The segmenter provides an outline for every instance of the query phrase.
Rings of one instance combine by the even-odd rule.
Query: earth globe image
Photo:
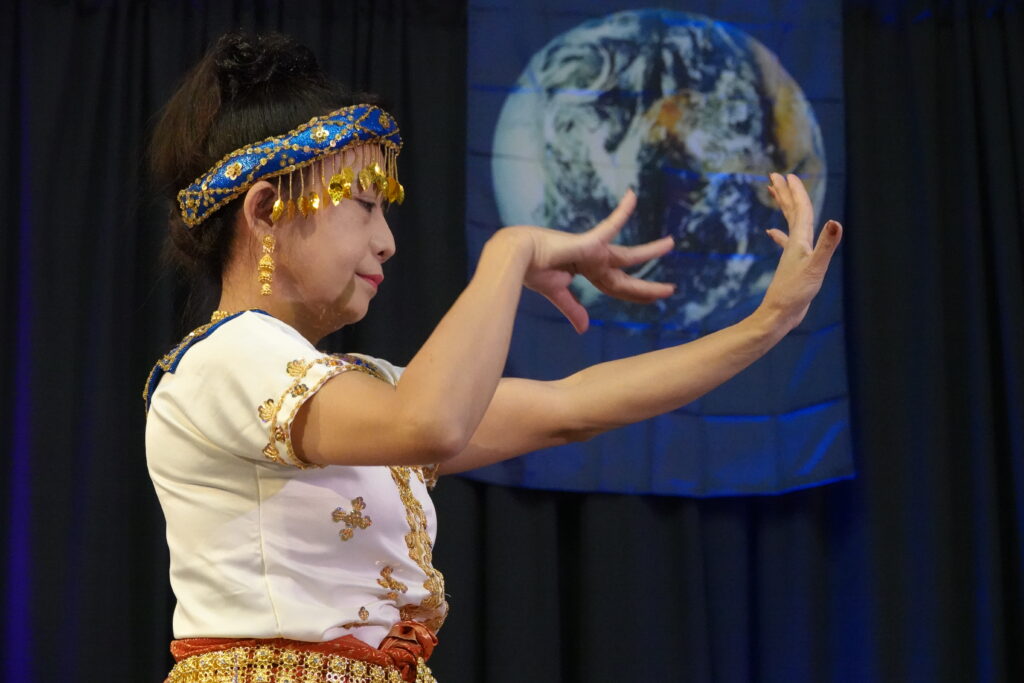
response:
[[[634,269],[632,274],[651,280],[677,283],[676,293],[654,305],[631,304],[607,297],[577,276],[572,291],[597,320],[698,331],[730,324],[750,312],[760,301],[778,262],[779,249],[764,232],[767,227],[786,227],[767,191],[768,172],[796,173],[803,179],[818,214],[825,196],[826,163],[821,130],[804,93],[773,52],[743,31],[702,15],[654,9],[619,12],[588,21],[554,38],[531,58],[502,107],[493,139],[492,171],[497,205],[503,224],[539,224],[582,233],[608,214],[630,186],[638,193],[639,206],[616,241],[635,245],[670,234],[677,242],[671,253]]]

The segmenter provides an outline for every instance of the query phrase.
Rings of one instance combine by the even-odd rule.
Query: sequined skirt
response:
[[[322,643],[311,643],[280,638],[268,639],[189,639],[173,641],[171,648],[177,662],[164,683],[438,683],[425,663],[437,641],[432,632],[416,622],[399,622],[378,648],[374,648],[351,636]]]

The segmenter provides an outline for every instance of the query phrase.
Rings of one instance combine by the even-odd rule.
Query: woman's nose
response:
[[[396,246],[393,234],[386,220],[382,218],[380,230],[379,228],[375,235],[375,242],[373,246],[378,259],[382,263],[391,258],[394,254],[396,250]]]

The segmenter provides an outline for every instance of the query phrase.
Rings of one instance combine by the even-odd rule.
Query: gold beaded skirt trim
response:
[[[399,670],[347,657],[319,652],[263,646],[240,646],[187,657],[178,662],[171,671],[164,683],[406,683]],[[437,683],[423,659],[418,658],[415,683]]]

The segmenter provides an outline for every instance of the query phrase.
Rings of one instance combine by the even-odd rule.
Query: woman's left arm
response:
[[[520,379],[502,379],[484,417],[466,449],[441,465],[440,473],[445,474],[473,469],[548,447],[588,439],[606,431],[671,411],[693,401],[735,375],[759,358],[785,334],[786,326],[761,310],[739,323],[686,344],[591,366],[564,379],[548,382]]]
[[[814,245],[813,208],[801,182],[796,177],[773,174],[771,189],[789,224],[789,235],[775,229],[767,232],[784,249],[778,267],[761,305],[753,314],[736,324],[686,344],[592,366],[561,380],[546,382],[517,379],[503,379],[468,447],[441,466],[441,474],[473,469],[547,447],[588,439],[597,434],[677,409],[712,390],[760,358],[802,320],[823,279],[843,232],[838,223],[829,221]]]

